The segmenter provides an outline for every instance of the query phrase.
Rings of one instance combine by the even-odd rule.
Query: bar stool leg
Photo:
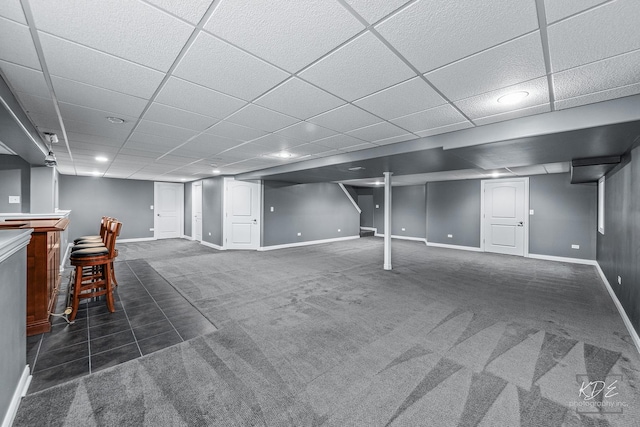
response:
[[[106,292],[106,300],[108,309],[111,313],[115,312],[115,308],[113,294],[112,282],[111,267],[108,262],[108,264],[101,266],[104,272],[104,276]]]
[[[75,268],[75,273],[73,291],[72,313],[70,314],[69,319],[70,321],[74,321],[75,317],[76,317],[79,306],[79,291],[81,287],[83,273],[81,265]]]

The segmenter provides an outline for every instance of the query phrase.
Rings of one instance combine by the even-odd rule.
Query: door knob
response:
[[[523,225],[523,221],[519,221],[521,222],[518,222],[517,226],[522,227]]]
[[[257,219],[253,219],[253,223],[256,224],[257,224]]]

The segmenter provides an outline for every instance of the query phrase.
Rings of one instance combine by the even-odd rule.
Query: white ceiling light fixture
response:
[[[494,178],[496,178],[500,176],[500,173],[496,171],[494,172],[490,175]]]
[[[530,94],[526,91],[515,91],[517,92],[512,92],[502,96],[497,99],[498,103],[509,105],[515,104],[520,102]]]
[[[101,172],[97,171],[93,171],[92,174],[94,176],[100,176],[101,174]]]
[[[108,158],[104,156],[97,156],[96,155],[95,160],[99,162],[103,162],[103,163],[108,161]]]
[[[295,155],[289,152],[285,151],[280,151],[282,152],[275,153],[270,156],[275,157],[283,159],[287,159],[295,157]]]
[[[107,117],[107,120],[112,123],[115,124],[121,124],[125,123],[125,120],[121,118],[115,117]]]
[[[217,175],[221,173],[221,171],[219,169],[215,169],[211,172],[216,175]]]
[[[351,167],[347,169],[350,171],[355,171],[364,170],[365,168],[361,166],[357,166],[355,167]]]

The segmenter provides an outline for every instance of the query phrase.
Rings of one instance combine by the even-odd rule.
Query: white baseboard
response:
[[[600,266],[596,261],[595,266],[601,278],[621,317],[625,325],[638,352],[640,353],[640,338],[637,332],[633,326],[623,307]]]
[[[593,260],[565,257],[554,256],[535,254],[530,253],[528,256],[529,258],[552,261],[578,264],[591,265],[597,265],[597,261]]]
[[[130,243],[135,242],[152,241],[157,240],[156,238],[152,237],[149,237],[145,238],[138,238],[122,239],[118,239],[117,242],[120,243]]]
[[[181,238],[184,239],[191,240],[195,240],[195,238],[191,236],[186,235],[182,235]]]
[[[65,251],[63,260],[65,260],[64,262],[69,259],[71,249],[73,245],[73,243],[68,243],[67,247]],[[63,264],[60,269],[64,269],[64,263],[60,263]]]
[[[203,241],[199,242],[203,245],[217,250],[227,250],[221,246],[211,243],[207,242],[203,240]]]
[[[393,239],[406,240],[413,241],[417,241],[425,243],[427,239],[423,238],[397,235],[391,235],[392,240]],[[376,232],[374,235],[376,237],[382,237],[386,236],[384,234],[380,234]]]
[[[25,396],[31,381],[31,378],[29,365],[26,365],[19,380],[6,413],[3,420],[2,427],[9,427],[12,425],[19,406],[21,398]]]
[[[328,243],[349,240],[355,239],[359,239],[361,237],[359,236],[350,236],[335,238],[319,240],[311,241],[300,242],[278,245],[260,247],[258,250],[261,251],[265,251],[297,247]]]
[[[360,230],[371,231],[375,231],[373,232],[377,233],[377,228],[373,227],[366,227],[360,226]]]
[[[463,250],[467,251],[480,252],[484,252],[481,248],[458,245],[446,244],[430,242],[427,241],[426,244],[427,246],[451,249]]]

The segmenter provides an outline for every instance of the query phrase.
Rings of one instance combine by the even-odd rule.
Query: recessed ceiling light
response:
[[[494,178],[496,178],[500,176],[500,173],[496,171],[497,172],[494,172],[490,175]]]
[[[116,117],[107,117],[107,120],[112,123],[117,124],[122,124],[126,121],[124,119]]]
[[[101,162],[107,162],[108,160],[108,158],[104,156],[96,156],[95,159],[96,161]]]
[[[363,170],[366,168],[359,166],[355,166],[357,167],[351,167],[347,169],[350,171],[354,171]]]
[[[94,176],[99,176],[102,174],[98,171],[93,171],[92,174]]]
[[[186,181],[186,178],[181,178],[181,181],[184,181],[182,182]]]
[[[221,172],[220,170],[216,169],[215,169],[211,172],[214,174],[220,174]]]
[[[280,151],[282,152],[275,153],[271,155],[271,156],[285,159],[294,157],[294,154],[291,153],[286,151]]]
[[[519,102],[525,98],[529,95],[529,92],[523,91],[515,91],[517,92],[512,92],[502,96],[497,99],[497,102],[504,104],[514,104]]]

